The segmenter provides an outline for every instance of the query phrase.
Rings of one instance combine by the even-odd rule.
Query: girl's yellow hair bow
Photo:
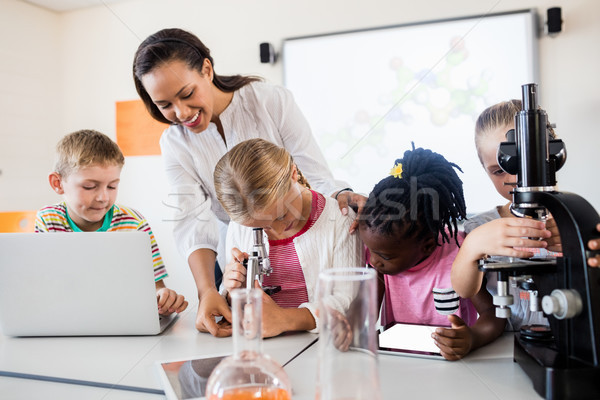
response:
[[[391,168],[390,175],[391,175],[397,178],[403,178],[401,177],[402,173],[402,164],[400,163],[396,163],[392,169]]]

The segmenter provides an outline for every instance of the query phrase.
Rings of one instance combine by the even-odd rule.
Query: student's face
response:
[[[384,235],[372,230],[364,223],[359,223],[359,234],[361,239],[370,252],[370,264],[379,272],[383,274],[395,275],[414,267],[430,255],[435,247],[435,243],[433,240],[429,241],[419,240],[415,238],[403,238],[396,234],[390,235]]]
[[[511,175],[503,171],[498,164],[497,157],[497,150],[500,143],[506,140],[506,132],[515,127],[509,125],[500,127],[492,131],[485,133],[479,140],[479,153],[482,164],[487,174],[491,180],[499,194],[509,201],[512,201],[512,196],[510,193],[514,186],[510,185],[505,185],[505,183],[516,183],[517,179],[516,175]]]
[[[178,60],[172,60],[155,68],[141,78],[141,82],[152,100],[166,119],[176,124],[183,125],[193,132],[198,133],[206,130],[214,114],[214,101],[212,79],[212,68],[209,61],[205,60],[202,75],[196,69],[190,69],[185,62]]]
[[[66,203],[69,215],[75,224],[83,231],[95,231],[101,227],[105,215],[114,204],[116,200],[120,179],[121,167],[117,165],[105,166],[93,165],[81,169],[72,173],[65,178],[60,178],[59,186],[55,188],[58,193],[63,195]]]
[[[279,199],[272,205],[263,210],[259,210],[253,213],[253,217],[242,224],[245,226],[256,228],[263,228],[268,235],[273,234],[274,237],[280,237],[291,236],[287,233],[298,231],[305,221],[302,214],[303,208],[303,202],[302,189],[301,185],[294,181],[290,189],[283,198]]]

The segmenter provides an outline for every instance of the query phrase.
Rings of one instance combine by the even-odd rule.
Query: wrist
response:
[[[288,317],[288,324],[287,326],[293,328],[287,330],[302,331],[306,331],[313,330],[316,326],[316,322],[312,314],[308,308],[300,307],[301,308],[289,309],[285,310],[289,310]]]
[[[220,295],[216,288],[217,287],[211,286],[213,287],[208,286],[198,290],[198,297],[199,301],[202,301],[202,299],[211,295],[215,293],[218,295]]]
[[[343,192],[346,191],[353,192],[353,189],[348,187],[349,188],[345,188],[340,190],[335,194],[334,199],[337,200],[339,195]]]
[[[467,235],[464,240],[462,244],[460,249],[469,261],[476,263],[478,263],[480,259],[489,257],[486,253],[481,250],[482,246],[478,246],[477,239],[476,241],[475,235],[471,236]]]

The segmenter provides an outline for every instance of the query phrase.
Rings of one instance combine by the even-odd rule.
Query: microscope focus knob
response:
[[[513,296],[509,294],[505,294],[503,295],[499,294],[493,296],[493,304],[497,306],[495,310],[495,314],[497,318],[506,318],[506,319],[511,317],[511,309],[508,307],[514,303]]]
[[[509,306],[513,304],[514,303],[514,299],[512,295],[508,294],[509,295],[494,295],[493,298],[493,304],[497,306]]]
[[[511,317],[511,309],[507,307],[496,307],[495,312],[495,314],[496,318],[500,318],[507,319]]]
[[[577,291],[570,289],[554,289],[550,295],[543,296],[542,303],[543,312],[549,315],[553,315],[558,319],[567,319],[575,317],[581,313],[583,306],[581,297]]]

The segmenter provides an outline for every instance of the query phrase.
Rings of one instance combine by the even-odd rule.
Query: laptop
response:
[[[10,336],[93,336],[116,335],[156,335],[163,331],[175,319],[175,314],[168,317],[159,316],[157,306],[150,238],[146,232],[27,233],[0,233],[0,332]]]

